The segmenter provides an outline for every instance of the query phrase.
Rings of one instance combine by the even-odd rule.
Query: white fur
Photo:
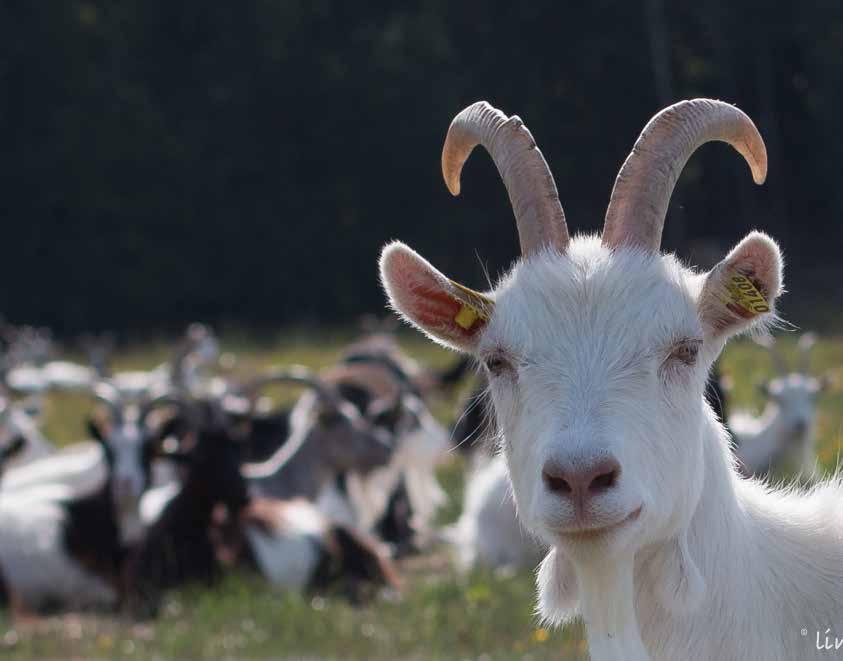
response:
[[[35,608],[55,601],[69,608],[109,607],[114,605],[117,597],[112,587],[101,578],[85,570],[66,554],[63,544],[63,529],[66,513],[62,502],[73,495],[67,487],[60,485],[52,485],[13,493],[3,492],[0,497],[0,568],[11,592],[24,607]]]
[[[94,380],[94,370],[88,367],[67,361],[51,361],[42,366],[22,365],[12,368],[7,375],[7,382],[10,388],[19,392],[30,393],[40,393],[52,388],[68,390],[89,390]]]
[[[736,453],[748,472],[754,474],[765,474],[772,468],[789,469],[806,478],[814,477],[817,466],[817,458],[815,438],[816,418],[816,401],[821,389],[820,380],[805,374],[793,373],[772,380],[765,389],[769,396],[769,400],[760,416],[756,417],[745,411],[738,411],[729,417],[728,424],[737,444]]]
[[[109,477],[109,468],[100,443],[85,441],[65,447],[52,454],[19,467],[13,467],[4,474],[0,488],[0,495],[22,493],[45,486],[57,485],[66,488],[72,497],[81,497],[89,494],[100,488]],[[145,531],[138,505],[142,494],[142,485],[138,484],[137,488],[119,497],[114,481],[115,471],[112,471],[112,492],[122,541],[128,543],[138,541]],[[134,455],[131,448],[117,446],[116,458],[128,455],[130,460]],[[135,465],[125,459],[124,470],[132,471]]]
[[[139,513],[140,519],[145,529],[151,526],[160,516],[164,509],[171,500],[180,493],[182,486],[178,481],[171,481],[158,486],[153,487],[144,492],[139,504]]]
[[[41,434],[36,421],[31,413],[17,403],[10,403],[4,411],[0,419],[0,433],[3,437],[2,442],[4,443],[16,436],[21,436],[26,440],[23,449],[9,460],[5,465],[6,469],[14,467],[19,467],[52,454],[56,447]]]
[[[446,536],[456,548],[460,567],[464,572],[480,565],[509,568],[535,567],[541,559],[544,552],[543,548],[525,531],[517,517],[506,465],[503,457],[499,455],[492,458],[481,460],[482,464],[476,467],[469,476],[466,482],[463,510],[458,522],[446,532]]]
[[[303,499],[286,502],[284,508],[279,510],[271,534],[252,526],[246,528],[246,534],[250,542],[259,568],[263,576],[273,584],[283,588],[298,590],[303,589],[311,579],[319,560],[319,547],[329,527],[326,519],[316,507]]]
[[[578,613],[585,619],[592,658],[598,661],[629,659],[778,660],[829,658],[812,646],[813,631],[839,630],[843,603],[843,490],[838,481],[824,483],[809,495],[769,491],[759,483],[738,477],[727,436],[702,396],[708,371],[730,335],[753,326],[723,305],[724,278],[735,272],[752,272],[768,292],[771,304],[781,291],[781,257],[772,240],[756,233],[745,239],[706,277],[682,267],[672,256],[651,255],[626,247],[610,251],[595,237],[574,237],[563,255],[548,249],[519,262],[490,295],[496,303],[490,321],[473,335],[462,332],[446,314],[451,308],[429,305],[424,297],[431,287],[448,294],[447,280],[407,247],[394,244],[383,251],[382,278],[393,305],[440,343],[467,350],[500,368],[490,373],[490,388],[519,516],[525,527],[553,548],[538,574],[541,614],[552,622],[564,622]],[[615,483],[574,510],[572,499],[550,491],[543,483],[542,470],[549,460],[577,468],[610,456],[622,467]],[[690,365],[677,358],[672,349],[686,337],[700,345],[699,355]],[[773,316],[767,313],[753,321],[764,323]]]
[[[40,487],[46,485],[60,485],[66,487],[73,495],[84,495],[92,492],[101,485],[107,476],[107,467],[100,444],[93,442],[80,442],[63,448],[50,455],[18,467],[13,467],[6,471],[0,483],[0,498],[4,495]]]

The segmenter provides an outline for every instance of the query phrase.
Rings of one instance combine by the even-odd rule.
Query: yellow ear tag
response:
[[[465,304],[463,304],[460,309],[454,320],[459,326],[466,330],[470,329],[477,320],[479,316],[477,312],[469,306]]]
[[[461,304],[460,309],[454,318],[455,323],[465,330],[470,330],[476,323],[479,318],[487,322],[490,317],[490,311],[494,305],[494,301],[488,297],[480,293],[470,289],[454,281],[449,280],[450,284],[456,288],[461,295],[457,299]]]
[[[754,316],[770,312],[771,309],[769,304],[753,282],[746,276],[739,274],[734,274],[729,277],[725,285],[729,297],[723,299],[727,306],[739,308],[744,313],[740,316]]]

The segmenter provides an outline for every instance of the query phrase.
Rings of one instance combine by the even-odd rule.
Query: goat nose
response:
[[[620,465],[614,457],[609,456],[590,462],[563,462],[550,460],[544,464],[542,472],[542,479],[547,490],[555,494],[581,499],[597,495],[613,488],[616,484],[621,471]]]

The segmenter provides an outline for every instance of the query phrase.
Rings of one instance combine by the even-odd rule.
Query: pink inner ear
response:
[[[417,303],[415,311],[417,324],[424,326],[441,329],[449,335],[467,339],[473,337],[487,323],[482,319],[478,318],[470,328],[466,329],[454,322],[462,307],[462,303],[440,288],[418,286],[413,290]]]
[[[485,325],[486,321],[479,319],[467,330],[454,321],[462,307],[462,303],[451,295],[447,288],[447,279],[436,271],[431,265],[413,253],[399,247],[387,251],[383,264],[385,280],[396,307],[418,325],[436,335],[441,335],[458,341],[473,338]]]

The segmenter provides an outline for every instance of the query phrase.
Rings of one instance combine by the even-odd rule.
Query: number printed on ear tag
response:
[[[769,304],[753,282],[746,276],[739,274],[730,276],[725,286],[729,297],[724,297],[723,302],[732,310],[741,316],[747,318],[770,312],[771,308]]]

